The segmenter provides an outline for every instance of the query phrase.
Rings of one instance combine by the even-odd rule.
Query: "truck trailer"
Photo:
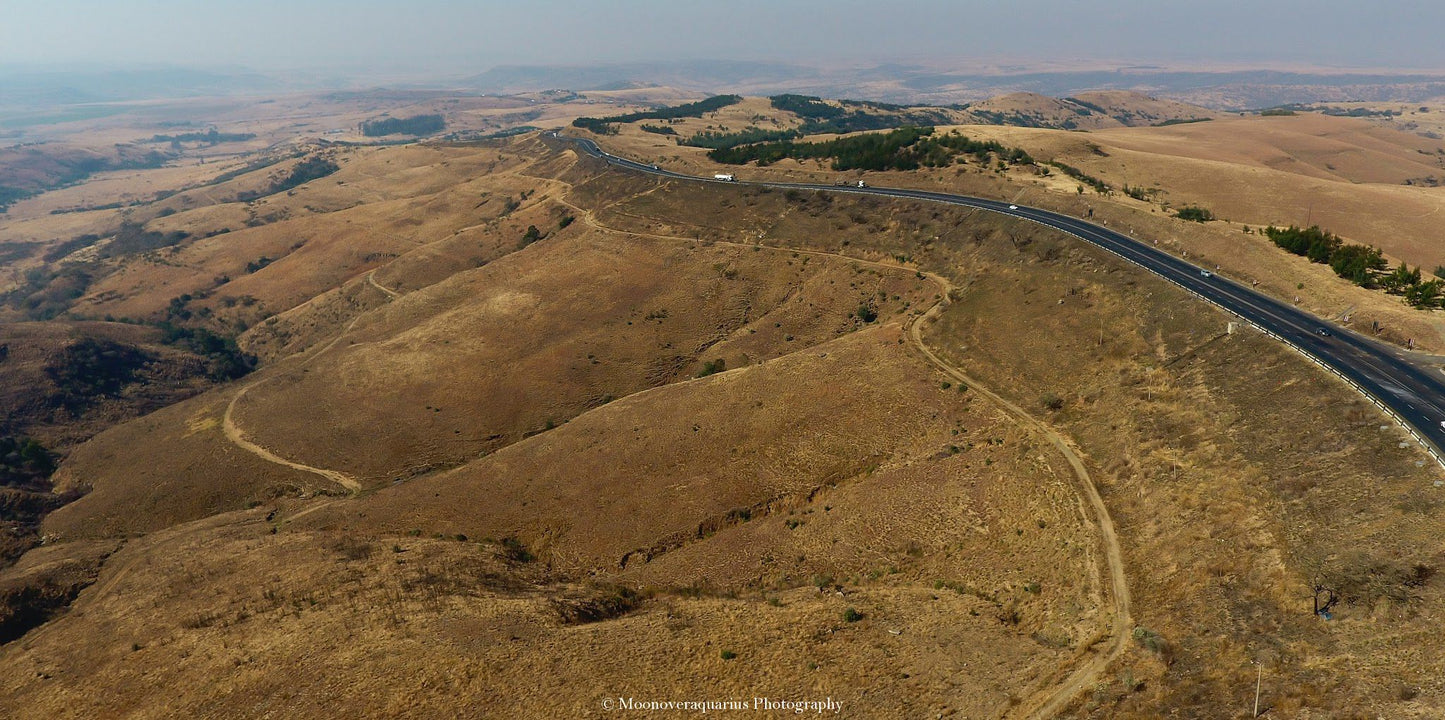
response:
[[[715,174],[714,179],[718,181],[731,182],[736,182],[735,174]]]

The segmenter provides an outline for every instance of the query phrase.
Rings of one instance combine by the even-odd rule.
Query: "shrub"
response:
[[[535,557],[520,539],[514,536],[508,536],[499,541],[503,551],[503,557],[507,560],[514,563],[528,563],[534,561]]]
[[[696,373],[694,377],[699,378],[722,372],[726,369],[726,363],[725,358],[718,358],[714,360],[705,362],[702,368]]]
[[[1158,655],[1166,665],[1172,663],[1172,648],[1168,641],[1157,633],[1140,625],[1133,630],[1132,637],[1138,645]]]
[[[725,649],[721,651],[720,656],[722,660],[731,660],[736,658],[737,654],[730,650]]]
[[[864,615],[854,608],[850,607],[843,612],[843,621],[850,623],[854,623],[863,619]]]
[[[1212,212],[1204,208],[1193,206],[1187,206],[1176,212],[1175,217],[1190,221],[1204,223],[1215,219]]]
[[[524,248],[544,238],[545,237],[535,225],[529,225],[519,243],[519,248]]]
[[[348,536],[337,539],[330,543],[329,548],[339,554],[347,561],[358,561],[370,557],[374,549],[371,543]]]

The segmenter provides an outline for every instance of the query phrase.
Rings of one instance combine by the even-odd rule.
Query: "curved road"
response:
[[[677,173],[612,155],[587,138],[563,137],[553,131],[550,136],[577,144],[585,153],[616,166],[668,178],[682,180],[873,195],[929,201],[981,209],[1041,224],[1077,237],[1144,268],[1231,313],[1289,345],[1342,378],[1402,424],[1441,465],[1445,468],[1445,375],[1403,351],[1322,320],[1291,305],[1224,278],[1131,237],[1064,214],[983,198],[911,189],[772,182],[733,183]]]

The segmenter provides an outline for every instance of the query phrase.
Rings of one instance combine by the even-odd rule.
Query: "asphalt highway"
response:
[[[595,142],[585,139],[551,135],[573,142],[587,154],[623,168],[679,180],[862,194],[928,201],[980,209],[1034,222],[1072,235],[1142,267],[1238,317],[1286,343],[1325,368],[1336,373],[1388,413],[1392,413],[1445,467],[1445,374],[1396,348],[1320,319],[1300,309],[1187,262],[1141,240],[1071,216],[990,199],[910,189],[771,182],[735,182],[684,175],[605,153]]]

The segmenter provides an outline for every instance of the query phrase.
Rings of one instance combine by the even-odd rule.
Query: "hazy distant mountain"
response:
[[[777,63],[737,61],[687,61],[670,63],[637,63],[578,66],[509,65],[496,67],[462,81],[465,86],[492,93],[536,91],[552,88],[566,88],[576,90],[604,90],[637,85],[657,84],[687,89],[706,90],[743,87],[769,87],[788,88],[805,78],[818,77],[818,71],[807,67]]]
[[[658,85],[700,92],[730,92],[759,95],[789,92],[914,104],[944,105],[977,101],[1005,93],[1026,92],[1061,98],[1092,90],[1127,90],[1219,109],[1248,109],[1284,104],[1350,100],[1419,102],[1445,96],[1445,74],[1359,74],[1343,72],[1223,71],[1182,71],[1146,66],[1059,72],[1012,68],[986,70],[953,68],[941,63],[837,67],[731,60],[699,60],[585,65],[502,65],[460,80],[409,78],[404,86],[387,85],[411,91],[464,87],[487,93],[519,93],[561,88],[577,91],[625,89]],[[163,68],[159,69],[75,70],[0,69],[0,108],[43,108],[88,103],[318,89],[359,90],[387,84],[372,77],[277,76],[240,69],[232,71]]]
[[[174,68],[158,69],[98,70],[0,70],[0,105],[11,107],[50,107],[69,104],[232,94],[247,92],[265,92],[283,88],[287,84],[276,78],[253,72],[220,72]]]
[[[944,66],[888,64],[859,68],[822,68],[791,64],[730,61],[693,61],[681,63],[639,63],[586,66],[498,66],[462,82],[484,92],[522,92],[556,88],[599,90],[643,84],[656,84],[691,90],[753,94],[800,92],[830,97],[848,97],[906,103],[948,104],[979,100],[1009,92],[1030,92],[1059,98],[1091,90],[1129,90],[1221,109],[1259,108],[1288,103],[1355,100],[1416,102],[1445,95],[1445,75],[1399,74],[1308,73],[1267,70],[1229,71],[1179,71],[1146,66],[1069,72],[987,72],[952,70]]]

